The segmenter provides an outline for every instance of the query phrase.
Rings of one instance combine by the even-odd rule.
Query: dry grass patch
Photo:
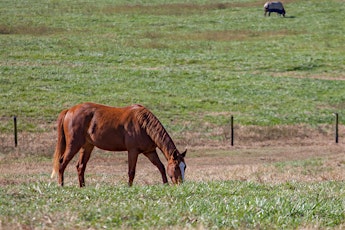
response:
[[[175,139],[178,149],[188,148],[188,155],[186,159],[188,167],[186,177],[190,181],[236,180],[253,181],[264,183],[277,183],[289,181],[314,181],[333,180],[340,181],[345,180],[345,157],[343,152],[344,146],[341,139],[339,144],[334,143],[331,124],[315,128],[304,126],[277,126],[271,127],[239,126],[235,128],[236,133],[235,146],[231,146],[228,139],[217,140],[197,133],[185,133],[186,140]],[[13,136],[9,134],[0,134],[0,140],[2,144],[0,148],[0,184],[5,185],[41,181],[49,183],[56,183],[55,179],[51,181],[50,176],[52,168],[52,155],[54,151],[56,139],[56,132],[48,133],[20,133],[17,148],[13,147]],[[100,186],[104,184],[126,184],[128,179],[127,174],[127,152],[114,153],[95,149],[92,155],[86,171],[87,186]],[[161,177],[156,167],[151,164],[144,156],[140,156],[138,162],[135,183],[140,184],[161,184]],[[68,166],[66,173],[66,185],[78,186],[77,172],[75,168],[77,156]],[[214,135],[226,135],[220,128]],[[344,133],[345,129],[342,125],[339,133]],[[166,161],[162,156],[162,162],[166,165]]]
[[[222,10],[234,8],[241,8],[258,7],[262,8],[264,4],[261,0],[256,2],[236,2],[232,3],[222,2],[218,2],[204,4],[188,3],[174,3],[153,5],[135,4],[130,4],[114,6],[108,6],[103,8],[102,12],[106,14],[129,13],[151,14],[154,15],[180,15],[201,14],[207,11],[218,10]],[[288,4],[293,2],[296,0],[286,0],[283,4]]]
[[[48,35],[61,32],[64,31],[63,29],[59,28],[54,28],[43,25],[39,26],[22,25],[12,26],[4,25],[0,25],[0,34],[12,34],[31,35]]]
[[[186,161],[187,165],[186,178],[187,181],[222,181],[231,180],[252,181],[262,183],[282,183],[290,181],[313,182],[329,180],[334,181],[341,181],[345,180],[345,157],[343,153],[344,145],[334,145],[296,146],[285,146],[249,147],[240,149],[232,148],[225,150],[203,149],[196,150],[190,148]],[[22,155],[19,153],[10,153],[0,160],[0,185],[18,184],[30,182],[56,183],[56,179],[50,179],[50,175],[52,168],[51,158],[47,157],[43,158],[34,154],[30,155]],[[86,174],[86,180],[87,186],[101,186],[105,184],[119,185],[127,184],[127,153],[123,152],[118,153],[114,153],[96,150],[92,155],[87,167]],[[140,155],[137,165],[137,171],[135,180],[135,184],[145,185],[150,184],[162,184],[161,177],[156,167],[151,164],[144,156]],[[78,186],[78,180],[76,168],[75,167],[77,158],[76,156],[68,166],[65,175],[65,181],[67,186]],[[166,160],[162,158],[162,162],[166,165]]]
[[[187,175],[189,179],[195,181],[232,180],[253,181],[263,183],[281,183],[291,181],[305,181],[305,182],[330,180],[335,181],[343,181],[345,178],[345,168],[343,150],[344,146],[338,145],[330,145],[328,146],[318,146],[264,147],[235,150],[219,153],[219,155],[207,156],[202,156],[207,154],[207,151],[198,152],[196,157],[189,158],[187,164],[189,169]]]
[[[260,39],[264,39],[276,37],[283,37],[291,35],[296,35],[299,33],[295,31],[284,30],[276,31],[266,31],[260,32],[245,30],[238,31],[234,30],[226,30],[224,31],[205,31],[193,32],[185,34],[179,35],[173,35],[170,39],[184,40],[197,41],[217,41],[222,42],[236,40]]]
[[[184,41],[214,41],[218,42],[235,41],[239,41],[253,39],[260,39],[265,40],[268,38],[274,38],[300,34],[300,32],[286,30],[274,31],[268,31],[258,32],[246,30],[239,31],[233,30],[226,30],[222,31],[197,31],[181,34],[165,34],[157,32],[146,32],[143,37],[152,40],[147,44],[145,44],[146,48],[158,48],[156,47],[158,44],[159,48],[165,48],[168,46],[160,47],[164,45],[159,45],[157,41],[167,39],[171,40]],[[134,40],[132,46],[139,46]]]
[[[207,4],[185,3],[172,3],[170,4],[148,5],[139,4],[129,5],[110,6],[106,7],[101,11],[107,14],[124,13],[136,13],[158,15],[181,15],[198,14],[202,13],[206,11],[215,10],[222,10],[230,8],[241,7],[250,7],[259,6],[263,3],[211,3]]]
[[[306,78],[310,79],[325,80],[340,81],[344,81],[345,79],[345,74],[343,73],[335,73],[331,71],[325,72],[324,72],[321,74],[308,73],[304,73],[302,76],[301,73],[297,71],[285,71],[287,72],[274,73],[270,73],[271,76],[276,77],[285,77],[301,79]]]
[[[312,127],[305,125],[289,125],[267,126],[243,126],[235,124],[234,131],[234,147],[230,147],[230,125],[220,127],[206,122],[196,130],[192,131],[186,131],[181,134],[171,133],[175,143],[183,149],[185,147],[196,150],[203,149],[218,149],[262,147],[267,146],[301,146],[328,145],[334,143],[334,125],[320,125],[316,127]],[[0,133],[0,157],[13,152],[25,155],[37,154],[47,156],[51,156],[54,151],[57,135],[53,124],[50,124],[52,132],[46,132],[35,133],[27,132],[18,132],[18,147],[14,148],[14,137],[12,133]],[[339,125],[339,131],[340,135],[339,139],[342,143],[342,138],[341,134],[345,132],[345,126]],[[47,128],[42,127],[42,130]]]

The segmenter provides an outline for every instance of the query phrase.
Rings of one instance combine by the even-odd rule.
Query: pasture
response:
[[[4,1],[0,3],[0,229],[100,229],[104,228],[159,229],[261,228],[268,229],[343,228],[345,216],[344,190],[345,164],[344,148],[345,76],[345,40],[344,1],[290,0],[283,1],[286,12],[286,19],[273,14],[264,18],[263,2],[251,0],[222,1],[138,0],[128,2],[103,0],[95,2],[73,1]],[[162,122],[180,150],[188,147],[186,181],[182,186],[163,186],[157,169],[143,157],[139,158],[137,173],[132,189],[127,187],[127,153],[110,153],[98,150],[93,153],[86,172],[86,188],[79,190],[74,163],[69,164],[66,173],[66,187],[60,188],[50,177],[56,134],[55,120],[61,110],[86,100],[114,106],[123,106],[136,103],[142,104],[151,110]],[[340,144],[334,144],[334,111],[340,114]],[[235,117],[235,146],[229,146],[229,123],[231,114]],[[18,117],[18,148],[13,147],[13,115]]]

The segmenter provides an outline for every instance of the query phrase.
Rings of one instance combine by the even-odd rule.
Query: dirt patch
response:
[[[124,13],[135,13],[159,15],[182,15],[189,14],[187,15],[194,14],[200,14],[206,11],[215,10],[222,10],[234,8],[245,7],[263,7],[264,3],[260,2],[256,2],[254,3],[210,3],[206,4],[186,3],[174,3],[153,5],[135,4],[130,4],[114,6],[110,6],[103,8],[102,12],[107,14]]]
[[[274,73],[269,74],[274,77],[285,77],[301,79],[305,78],[308,79],[326,80],[335,81],[344,81],[345,79],[345,74],[343,73],[339,73],[325,72],[319,75],[313,74],[309,75],[306,73],[305,72],[302,76],[300,71],[287,71],[286,72]]]
[[[225,30],[223,31],[203,31],[188,33],[181,35],[169,35],[172,36],[168,39],[184,40],[193,41],[217,41],[222,42],[235,40],[239,41],[251,39],[264,39],[276,37],[281,37],[292,36],[302,33],[300,32],[286,30],[274,31],[269,31],[257,32],[246,30],[238,30],[240,31],[232,30]]]
[[[152,5],[148,4],[129,4],[113,6],[108,6],[103,8],[102,12],[106,14],[131,13],[136,13],[158,15],[180,15],[201,14],[204,12],[212,10],[223,10],[235,8],[241,8],[254,7],[263,8],[264,2],[258,1],[256,2],[236,2],[232,3],[220,2],[216,2],[203,4],[189,3],[173,3]],[[284,0],[284,6],[295,1],[297,0]]]
[[[312,128],[305,126],[286,126],[267,127],[245,126],[236,128],[235,146],[231,146],[227,138],[219,140],[208,137],[197,139],[199,134],[195,133],[189,133],[184,140],[176,140],[177,145],[182,151],[186,146],[188,150],[186,161],[187,165],[186,180],[191,181],[233,180],[256,181],[262,183],[279,183],[289,181],[313,181],[334,180],[341,181],[345,180],[345,164],[344,145],[341,139],[339,143],[335,145],[332,134],[332,126],[321,126],[317,128]],[[52,156],[55,145],[55,132],[49,133],[21,133],[18,148],[13,147],[13,137],[8,134],[0,134],[0,185],[6,185],[34,182],[56,183],[56,179],[49,179],[52,168]],[[126,152],[113,153],[95,149],[88,165],[86,173],[86,182],[88,186],[101,186],[106,183],[113,184],[126,184],[128,179],[127,174],[127,156]],[[161,177],[158,171],[144,156],[139,156],[135,184],[161,184]],[[75,167],[76,158],[67,167],[65,180],[67,186],[78,186],[77,175]],[[160,154],[162,162],[166,164],[163,154]],[[341,126],[341,133],[345,131]],[[220,135],[227,136],[220,131]]]
[[[54,28],[42,25],[41,26],[21,25],[13,26],[1,25],[0,23],[0,34],[17,34],[40,35],[49,35],[55,33],[60,33],[64,31],[64,29],[58,28]]]
[[[208,180],[234,180],[255,181],[265,183],[280,183],[288,181],[312,181],[335,180],[343,181],[345,178],[344,172],[345,168],[344,162],[345,158],[343,151],[343,146],[329,145],[331,146],[307,146],[275,147],[264,147],[252,149],[240,150],[234,152],[230,150],[225,156],[201,157],[191,159],[189,164],[190,168],[189,174],[193,180],[201,181]]]
[[[344,145],[334,145],[316,146],[264,147],[243,149],[213,150],[207,150],[189,151],[186,160],[187,166],[186,177],[186,181],[197,181],[197,182],[230,180],[253,181],[263,183],[280,183],[290,181],[322,181],[326,180],[341,181],[345,180],[345,166]],[[6,186],[14,184],[43,182],[46,183],[56,183],[56,179],[51,179],[50,175],[52,167],[51,160],[49,157],[43,158],[35,156],[22,156],[18,154],[8,155],[0,161],[0,185]],[[86,173],[86,182],[88,186],[102,186],[102,184],[126,184],[128,179],[127,174],[127,153],[112,153],[96,150],[89,161]],[[142,155],[138,159],[135,183],[140,185],[153,184],[162,184],[161,177],[157,169]],[[75,168],[76,162],[75,158],[67,168],[65,175],[65,182],[67,186],[78,186],[77,173]],[[165,158],[161,161],[166,164]]]

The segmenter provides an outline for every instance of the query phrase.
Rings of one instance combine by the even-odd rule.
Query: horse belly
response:
[[[150,137],[145,134],[124,133],[120,131],[111,131],[103,133],[96,133],[89,135],[89,139],[92,144],[97,147],[103,150],[112,151],[127,151],[131,149],[136,149],[141,152],[152,151],[156,146],[154,142],[152,141]]]
[[[126,151],[127,149],[124,140],[123,135],[119,135],[115,132],[109,132],[101,133],[97,132],[95,133],[89,134],[89,142],[90,142],[95,146],[101,149],[111,151]]]

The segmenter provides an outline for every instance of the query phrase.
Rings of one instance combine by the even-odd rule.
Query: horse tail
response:
[[[64,130],[63,123],[65,116],[68,111],[68,109],[66,109],[61,112],[58,118],[57,123],[58,137],[54,155],[53,160],[53,170],[51,176],[52,179],[59,170],[60,164],[60,160],[64,153],[66,148],[66,142]]]

